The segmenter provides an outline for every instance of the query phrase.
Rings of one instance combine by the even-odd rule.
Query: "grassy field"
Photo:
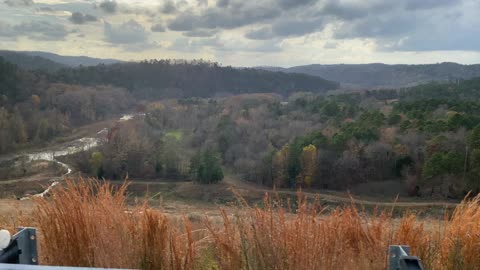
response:
[[[182,131],[170,131],[165,134],[165,137],[167,137],[175,139],[177,141],[181,141],[181,140],[183,136],[183,135]]]
[[[282,200],[279,196],[266,196],[258,206],[252,206],[240,197],[235,205],[224,207],[217,207],[212,204],[197,204],[193,201],[174,204],[164,203],[161,198],[149,197],[158,201],[158,206],[152,207],[142,200],[132,202],[126,195],[128,186],[85,180],[67,181],[65,185],[54,190],[51,197],[32,201],[0,201],[0,222],[3,227],[13,228],[22,224],[39,228],[40,254],[42,264],[59,265],[131,268],[150,269],[360,269],[386,269],[386,250],[389,244],[406,244],[411,246],[413,254],[420,257],[427,269],[475,269],[480,263],[477,251],[480,247],[480,207],[478,198],[464,202],[456,207],[453,213],[440,219],[422,218],[410,212],[403,212],[401,217],[394,217],[394,209],[365,211],[353,205],[346,205],[335,208],[324,206],[319,198],[310,199],[300,194],[295,201]],[[183,186],[181,191],[188,191],[193,187]]]

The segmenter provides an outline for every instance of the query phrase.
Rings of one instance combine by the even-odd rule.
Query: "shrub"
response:
[[[266,196],[262,207],[251,207],[240,198],[241,206],[234,211],[221,209],[219,218],[208,217],[204,220],[190,214],[182,218],[167,215],[144,204],[128,206],[126,202],[126,184],[116,189],[106,182],[79,179],[79,181],[67,180],[65,184],[53,190],[50,197],[37,199],[32,221],[23,219],[24,223],[39,227],[41,264],[68,266],[107,267],[153,269],[354,269],[385,269],[387,265],[387,247],[391,244],[410,245],[413,254],[421,258],[426,269],[477,269],[480,264],[478,253],[480,246],[480,197],[463,201],[450,216],[445,216],[444,220],[421,220],[414,214],[406,211],[401,219],[393,218],[393,211],[374,211],[370,214],[354,205],[336,208],[327,214],[318,197],[313,201],[308,201],[306,196],[299,195],[295,207],[288,203]]]

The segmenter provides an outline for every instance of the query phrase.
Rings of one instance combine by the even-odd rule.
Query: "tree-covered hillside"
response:
[[[111,65],[101,65],[89,67],[65,68],[58,69],[56,63],[43,59],[38,59],[16,54],[11,54],[16,62],[29,67],[24,69],[0,57],[0,123],[1,131],[0,154],[24,147],[46,143],[56,137],[67,134],[72,128],[107,118],[130,109],[139,100],[151,101],[163,98],[171,98],[208,97],[239,94],[243,93],[272,92],[287,95],[297,91],[309,91],[320,93],[336,88],[337,84],[314,76],[268,72],[251,69],[237,69],[229,67],[222,67],[215,63],[199,61],[190,62],[180,61],[155,61],[136,63],[122,63]]]
[[[67,134],[78,126],[109,118],[113,115],[124,112],[131,107],[132,100],[126,90],[107,86],[95,86],[89,87],[56,83],[51,83],[46,80],[44,72],[22,70],[0,57],[0,154],[17,150],[26,147],[44,145],[56,137]]]
[[[145,109],[146,117],[135,122],[135,129],[129,124],[122,125],[114,139],[99,150],[102,157],[100,164],[102,176],[120,178],[128,173],[132,177],[198,178],[198,173],[191,175],[189,168],[198,168],[199,151],[206,149],[220,162],[231,172],[246,180],[271,187],[296,189],[300,187],[357,191],[364,187],[374,191],[382,186],[382,194],[400,194],[425,197],[461,198],[470,190],[476,193],[480,192],[480,101],[480,78],[457,84],[430,84],[402,90],[376,90],[359,93],[327,96],[301,93],[294,94],[285,100],[281,96],[272,94],[248,94],[212,99],[193,98],[164,100],[148,104]],[[88,165],[92,157],[87,155],[76,159],[87,173],[92,170]]]
[[[61,68],[69,67],[88,66],[93,66],[101,64],[110,64],[119,63],[123,61],[112,59],[102,59],[83,56],[65,56],[47,52],[33,51],[22,51],[0,50],[0,57],[1,57],[10,62],[17,65],[21,68],[29,70],[40,70],[55,71]]]
[[[132,109],[134,105],[146,115],[118,123],[108,133],[105,144],[72,157],[71,164],[84,173],[109,179],[120,179],[126,176],[139,179],[151,178],[190,179],[203,183],[214,183],[222,178],[225,171],[259,184],[281,188],[315,188],[357,191],[382,187],[384,192],[426,197],[462,197],[471,190],[477,194],[480,190],[480,78],[452,83],[432,83],[409,88],[371,90],[325,96],[324,92],[338,85],[314,76],[222,67],[214,63],[199,61],[194,62],[156,61],[63,69],[54,73],[22,70],[0,58],[0,154],[24,147],[42,145],[82,125],[104,119]]]
[[[55,62],[46,58],[43,58],[39,56],[30,55],[22,53],[12,51],[8,51],[2,50],[4,51],[0,51],[0,55],[4,60],[16,65],[21,68],[27,70],[41,70],[49,72],[53,72],[66,67],[65,65]]]
[[[69,69],[64,69],[51,76],[51,80],[65,83],[87,85],[108,84],[127,89],[137,97],[145,99],[203,97],[249,93],[276,93],[284,95],[288,95],[298,91],[306,91],[321,93],[338,88],[338,84],[315,76],[277,72],[273,72],[243,68],[224,67],[216,63],[201,61],[194,61],[153,60],[137,63],[123,63],[111,65],[102,65]]]
[[[313,65],[299,66],[288,68],[266,67],[262,68],[267,70],[300,73],[317,76],[330,80],[340,82],[343,87],[350,88],[370,89],[373,88],[392,88],[411,87],[416,85],[434,82],[447,82],[459,80],[469,79],[480,76],[480,65],[464,65],[453,63],[425,64],[423,65],[389,65],[376,63],[378,64],[345,64],[323,65],[315,64]]]

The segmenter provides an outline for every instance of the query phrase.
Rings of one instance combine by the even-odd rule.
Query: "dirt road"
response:
[[[427,207],[439,207],[452,208],[456,207],[458,203],[439,201],[394,201],[390,202],[367,200],[350,196],[347,194],[343,195],[331,194],[331,192],[325,192],[321,190],[316,191],[302,191],[302,194],[310,198],[317,196],[319,196],[322,201],[334,203],[352,203],[368,206],[397,207],[407,208],[412,207],[418,208]],[[275,190],[259,185],[240,180],[236,177],[228,176],[223,180],[234,188],[246,190],[252,192],[266,192],[275,193],[294,196],[297,195],[297,191],[280,189]]]

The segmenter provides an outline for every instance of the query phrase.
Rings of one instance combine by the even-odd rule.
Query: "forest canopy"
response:
[[[169,98],[207,97],[248,93],[277,93],[287,96],[295,92],[302,91],[321,93],[338,88],[340,84],[310,75],[267,71],[247,68],[224,67],[215,62],[201,61],[150,60],[137,63],[121,63],[110,65],[99,65],[95,66],[63,69],[49,76],[51,81],[62,82],[71,84],[90,85],[106,84],[127,89],[138,98],[148,99]]]
[[[117,124],[110,130],[106,142],[96,148],[73,156],[74,167],[85,174],[110,179],[121,179],[128,176],[134,179],[154,179],[191,180],[205,184],[218,182],[228,173],[262,185],[281,188],[315,188],[345,190],[358,190],[362,185],[370,189],[380,186],[392,194],[402,193],[414,196],[432,196],[461,198],[469,191],[480,192],[480,134],[480,78],[452,83],[431,83],[410,88],[375,90],[325,94],[327,90],[336,88],[337,84],[311,76],[222,67],[215,63],[200,61],[191,62],[162,60],[62,69],[57,72],[27,71],[0,59],[0,128],[0,154],[27,147],[47,144],[56,138],[66,135],[77,127],[133,110],[142,112],[141,117]]]

